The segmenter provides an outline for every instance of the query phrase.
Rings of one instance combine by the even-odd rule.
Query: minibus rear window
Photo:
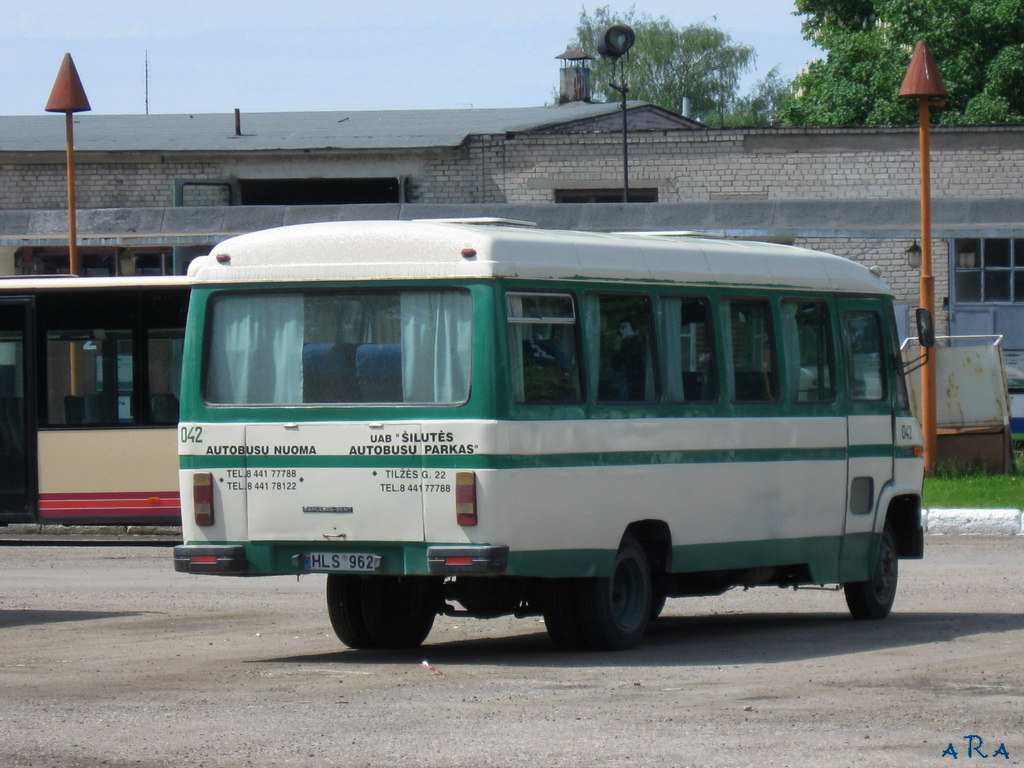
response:
[[[472,323],[472,302],[467,290],[439,290],[259,292],[230,292],[212,298],[208,336],[204,396],[208,403],[230,405],[361,404],[448,404],[464,402],[469,396]]]

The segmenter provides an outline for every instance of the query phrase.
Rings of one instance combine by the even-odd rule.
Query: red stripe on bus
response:
[[[178,492],[158,493],[137,492],[133,493],[64,493],[39,494],[39,509],[41,517],[70,517],[106,515],[113,516],[137,515],[142,516],[162,516],[180,511],[180,498]]]

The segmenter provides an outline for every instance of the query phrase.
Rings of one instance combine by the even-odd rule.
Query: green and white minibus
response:
[[[178,434],[184,542],[173,555],[178,572],[245,576],[326,573],[327,614],[341,642],[355,648],[416,646],[425,640],[437,614],[481,617],[542,615],[551,638],[561,648],[624,649],[638,643],[668,597],[717,594],[736,586],[844,585],[848,607],[856,618],[884,618],[895,599],[898,558],[921,558],[922,435],[906,401],[891,295],[881,277],[844,258],[793,247],[687,236],[545,231],[517,222],[390,221],[318,223],[232,237],[192,264],[193,287],[186,332]]]

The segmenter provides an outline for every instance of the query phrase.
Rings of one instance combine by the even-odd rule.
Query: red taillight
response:
[[[212,472],[199,472],[193,475],[193,507],[195,524],[199,526],[209,526],[214,524]]]
[[[473,526],[477,525],[476,484],[475,472],[470,471],[456,472],[456,482],[455,486],[457,523],[462,526]]]
[[[217,562],[217,557],[214,555],[191,555],[190,560],[191,564],[209,565],[215,565]]]

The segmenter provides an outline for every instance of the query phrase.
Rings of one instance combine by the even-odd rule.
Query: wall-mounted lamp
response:
[[[136,268],[136,257],[134,253],[131,249],[126,248],[118,251],[118,274],[125,276],[130,276],[135,274]]]
[[[910,246],[905,249],[904,254],[910,267],[914,269],[920,268],[922,261],[922,248],[915,240]]]
[[[957,250],[957,259],[959,267],[963,269],[971,269],[975,267],[977,262],[977,254],[974,248],[965,243]]]

